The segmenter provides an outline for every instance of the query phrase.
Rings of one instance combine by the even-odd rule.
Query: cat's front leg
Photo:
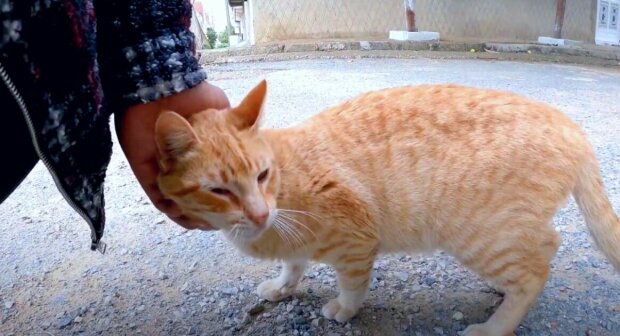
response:
[[[371,258],[363,260],[356,260],[355,262],[343,263],[335,266],[340,290],[339,296],[335,299],[330,300],[322,309],[322,313],[326,318],[335,320],[342,323],[347,321],[356,315],[366,297],[371,277],[374,260],[374,254]],[[355,257],[350,257],[350,259],[355,259]]]
[[[293,294],[307,266],[307,260],[297,260],[293,261],[284,261],[280,275],[276,278],[264,281],[258,286],[257,291],[258,295],[262,298],[272,302],[279,301]]]

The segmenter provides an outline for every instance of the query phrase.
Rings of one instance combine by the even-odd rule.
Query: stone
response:
[[[318,317],[320,318],[316,318],[311,321],[311,325],[317,328],[322,327],[324,327],[326,323],[326,320],[322,318]]]
[[[406,282],[409,278],[409,274],[405,272],[398,272],[395,274],[398,279],[404,282]]]
[[[433,277],[429,276],[424,279],[424,283],[428,286],[430,287],[431,286],[437,282],[437,280]]]
[[[225,287],[220,291],[224,294],[229,295],[234,295],[238,293],[238,289],[237,288],[233,286],[228,286],[230,287]]]
[[[275,322],[278,324],[282,324],[286,322],[286,317],[282,315],[278,315]]]
[[[389,39],[393,40],[406,41],[440,41],[440,36],[439,32],[422,31],[418,32],[398,31],[389,31]]]
[[[538,43],[547,45],[560,46],[568,46],[577,47],[582,45],[581,41],[549,37],[543,36],[539,36],[538,39]]]
[[[369,41],[360,41],[360,49],[363,50],[372,50],[372,49],[371,45]]]
[[[57,328],[62,329],[63,329],[68,326],[73,322],[74,318],[70,316],[66,316],[59,319],[56,324]]]

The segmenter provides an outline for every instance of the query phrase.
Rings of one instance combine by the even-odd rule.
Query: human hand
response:
[[[212,230],[213,228],[208,222],[183,216],[178,206],[170,200],[165,198],[159,189],[157,182],[157,177],[160,171],[156,156],[155,124],[160,112],[168,110],[173,111],[187,118],[192,114],[200,112],[210,108],[221,109],[230,107],[229,101],[225,93],[219,88],[205,82],[193,88],[158,101],[132,106],[123,113],[115,115],[115,125],[120,144],[134,173],[140,184],[155,207],[184,228],[193,229]]]

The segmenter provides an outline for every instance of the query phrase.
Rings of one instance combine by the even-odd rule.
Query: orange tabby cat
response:
[[[486,323],[468,326],[465,335],[503,335],[512,333],[542,291],[550,270],[549,265],[559,246],[561,239],[551,225],[553,215],[572,192],[597,243],[615,267],[620,269],[620,224],[604,191],[595,154],[581,129],[564,115],[549,106],[508,93],[449,85],[394,88],[368,93],[325,111],[295,128],[259,131],[259,122],[267,87],[263,80],[236,108],[221,111],[209,110],[192,116],[189,122],[173,112],[162,113],[155,128],[162,172],[158,181],[163,193],[181,205],[187,215],[207,220],[222,231],[239,248],[253,257],[283,260],[283,271],[278,278],[265,281],[258,288],[258,295],[269,300],[281,300],[293,293],[309,260],[330,264],[336,270],[341,294],[323,307],[324,316],[342,322],[354,317],[366,295],[375,258],[382,253],[443,250],[505,291],[504,301]]]

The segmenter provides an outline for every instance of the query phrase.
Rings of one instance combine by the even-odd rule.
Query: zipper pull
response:
[[[91,250],[94,251],[98,251],[102,254],[105,254],[107,248],[107,244],[104,242],[100,240],[101,241],[91,243]]]

